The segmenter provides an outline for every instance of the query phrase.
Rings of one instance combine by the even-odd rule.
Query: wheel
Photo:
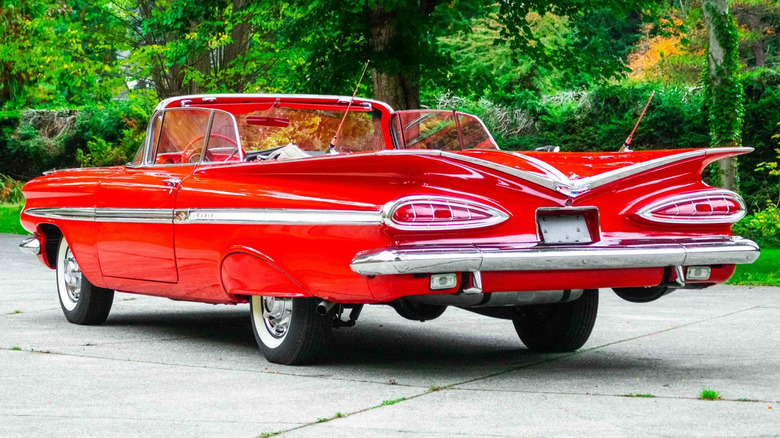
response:
[[[434,305],[411,302],[405,298],[400,298],[391,304],[398,314],[404,318],[410,320],[423,322],[423,321],[436,319],[444,313],[447,307],[448,306]]]
[[[654,301],[674,291],[675,289],[664,286],[654,286],[652,287],[642,287],[620,288],[613,288],[613,292],[621,298],[627,301],[635,303],[645,303]]]
[[[577,350],[584,345],[591,333],[596,319],[598,306],[598,290],[585,290],[580,298],[570,302],[544,305],[522,306],[518,308],[520,314],[518,318],[513,319],[514,326],[522,342],[531,350],[539,352],[568,352]]]
[[[56,263],[57,288],[61,307],[67,320],[72,323],[82,325],[98,325],[103,323],[108,317],[113,302],[114,290],[96,287],[84,277],[76,260],[66,240],[62,238],[59,245]]]
[[[333,324],[333,310],[322,316],[316,314],[317,298],[285,298],[252,296],[250,303],[252,325],[254,334],[259,347],[266,359],[273,363],[288,365],[295,365],[309,363],[317,359],[324,350],[325,345]]]

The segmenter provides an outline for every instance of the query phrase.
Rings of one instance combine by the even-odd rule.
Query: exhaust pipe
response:
[[[316,309],[316,313],[321,316],[324,316],[337,304],[334,302],[326,300],[322,300],[317,306]]]

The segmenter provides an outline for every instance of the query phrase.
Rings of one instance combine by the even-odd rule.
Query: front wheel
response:
[[[57,256],[56,267],[57,286],[60,304],[66,319],[72,323],[82,325],[98,325],[103,323],[108,317],[113,302],[114,290],[96,287],[85,278],[67,242],[63,236],[60,242]]]
[[[580,298],[570,302],[544,305],[523,306],[518,308],[520,316],[512,320],[522,342],[531,350],[539,352],[569,352],[574,351],[582,347],[588,339],[594,326],[597,315],[598,303],[598,289],[584,291]]]
[[[317,298],[285,298],[261,296],[252,296],[250,303],[252,325],[256,340],[264,356],[269,362],[286,365],[297,365],[312,362],[324,351],[324,347],[333,325],[333,317],[332,310],[322,317],[316,313]]]

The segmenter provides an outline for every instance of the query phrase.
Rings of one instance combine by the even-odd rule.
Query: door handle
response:
[[[176,187],[181,183],[181,179],[177,178],[171,178],[163,180],[164,185],[170,188],[168,193],[171,194]]]

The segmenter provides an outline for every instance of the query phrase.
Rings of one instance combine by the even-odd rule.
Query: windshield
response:
[[[435,149],[449,151],[453,151],[469,149],[499,149],[480,119],[475,116],[454,111],[432,110],[411,110],[397,112],[391,125],[395,137],[401,148],[410,149]]]
[[[293,143],[303,151],[316,152],[324,152],[328,150],[329,145],[341,122],[345,109],[321,109],[275,105],[269,109],[250,112],[236,115],[242,144],[246,152],[267,150]],[[338,139],[336,150],[340,152],[350,152],[373,151],[385,149],[381,126],[381,111],[361,106],[353,106],[347,116]]]

